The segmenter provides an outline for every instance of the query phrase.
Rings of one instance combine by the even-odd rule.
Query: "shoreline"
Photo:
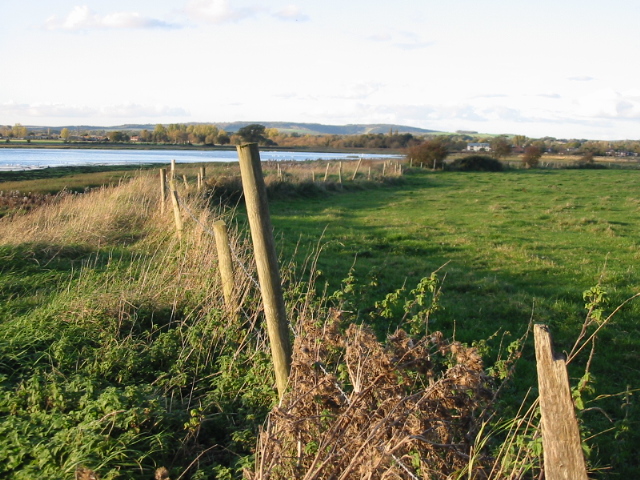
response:
[[[106,143],[84,142],[63,143],[57,142],[33,142],[29,143],[23,142],[0,142],[0,149],[7,148],[28,149],[39,150],[43,149],[66,150],[78,149],[79,150],[138,150],[142,151],[155,150],[161,151],[166,150],[205,151],[236,151],[236,145],[217,145],[213,146],[197,145],[159,144],[122,144]],[[373,154],[394,155],[403,155],[402,149],[393,149],[379,148],[377,149],[365,148],[291,147],[277,146],[260,146],[260,151],[316,152],[323,153]]]

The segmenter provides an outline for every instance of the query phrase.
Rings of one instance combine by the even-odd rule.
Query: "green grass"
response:
[[[517,338],[527,330],[530,320],[551,326],[557,351],[570,350],[585,318],[583,291],[599,283],[609,296],[607,312],[640,290],[640,172],[633,170],[523,170],[500,173],[420,173],[407,177],[407,185],[302,201],[274,201],[271,206],[272,220],[286,258],[298,245],[323,245],[318,265],[324,279],[334,289],[354,265],[355,276],[365,285],[363,307],[406,283],[412,289],[420,279],[442,266],[443,285],[442,310],[432,316],[431,326],[468,343],[487,338],[499,330]],[[613,394],[640,387],[640,301],[635,301],[619,312],[599,336],[592,368],[597,394]],[[600,462],[612,464],[617,471],[639,471],[638,459],[619,448],[621,442],[640,443],[640,434],[616,431],[599,438]],[[528,347],[518,367],[517,380],[510,400],[514,407],[529,387],[536,387],[532,346]],[[623,425],[625,413],[632,411],[633,426],[637,428],[640,415],[636,404],[621,411],[618,397],[589,405],[606,408],[611,418]],[[615,426],[593,409],[582,416],[593,433]],[[585,358],[571,369],[571,375],[582,375]],[[359,315],[366,320],[365,309]]]
[[[215,244],[190,221],[183,245],[173,240],[171,213],[159,216],[155,172],[150,179],[81,195],[0,220],[0,465],[0,476],[69,478],[78,463],[97,469],[104,478],[152,478],[155,467],[167,466],[176,477],[197,458],[190,472],[206,478],[226,478],[249,461],[257,429],[275,399],[264,334],[259,328],[260,310],[255,292],[246,287],[241,319],[225,314],[216,278]],[[320,298],[306,301],[332,306],[327,297],[339,287],[352,268],[359,285],[342,290],[347,319],[372,321],[379,334],[395,328],[398,320],[383,320],[373,305],[404,285],[410,290],[436,269],[442,282],[441,309],[431,313],[429,327],[464,342],[479,344],[489,364],[528,328],[531,320],[549,325],[558,351],[569,351],[585,319],[583,292],[598,283],[607,293],[606,314],[640,289],[640,197],[640,170],[549,170],[478,173],[416,171],[389,185],[346,184],[344,190],[285,186],[272,178],[270,211],[284,268],[285,289],[292,320],[303,308],[296,304],[305,293],[302,270],[317,249]],[[611,478],[636,478],[640,473],[635,447],[640,443],[640,413],[634,397],[623,392],[640,388],[640,301],[626,305],[599,334],[591,367],[594,392],[582,391],[586,404],[580,415],[585,438],[609,430],[591,440],[591,466],[611,465]],[[529,338],[511,384],[502,392],[500,414],[512,417],[529,388],[537,390],[533,349]],[[585,372],[585,354],[570,369],[573,384]],[[38,179],[38,185],[68,184],[70,177]],[[234,180],[238,173],[225,164],[218,173]],[[327,313],[305,304],[307,313],[321,320]],[[180,169],[191,181],[198,167]],[[244,251],[245,232],[240,232],[239,251]]]
[[[22,171],[12,171],[0,172],[0,191],[15,191],[48,194],[54,194],[66,189],[70,191],[84,191],[89,188],[93,188],[108,185],[117,184],[119,180],[133,177],[141,171],[161,167],[159,166],[102,166],[98,167],[88,166],[61,167]]]

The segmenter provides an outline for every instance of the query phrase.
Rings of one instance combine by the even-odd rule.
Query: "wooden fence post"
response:
[[[326,183],[328,178],[329,168],[330,164],[328,161],[327,163],[324,178],[323,182]]]
[[[160,188],[161,210],[161,214],[164,214],[165,210],[166,198],[166,169],[162,168],[160,170]]]
[[[362,162],[362,157],[360,157],[355,169],[352,176],[351,180],[354,181],[358,172],[359,169]]]
[[[250,143],[237,146],[243,189],[253,244],[258,276],[265,313],[273,360],[278,391],[281,400],[286,390],[291,363],[292,351],[281,282],[267,200],[266,190],[260,160],[258,147],[256,143]]]
[[[216,245],[218,256],[218,262],[220,270],[225,305],[232,311],[236,312],[236,307],[234,295],[234,277],[232,256],[231,252],[226,224],[223,220],[217,220],[213,225]]]
[[[581,441],[564,358],[553,353],[551,337],[548,329],[545,325],[535,324],[534,329],[535,349],[538,377],[543,443],[544,470],[546,480],[588,480],[581,444]]]
[[[343,165],[342,162],[339,162],[338,175],[338,182],[341,186],[342,184],[342,169]]]
[[[175,159],[172,159],[171,162],[170,178],[173,179],[175,178],[176,170],[176,163]]]
[[[183,224],[180,211],[179,204],[178,194],[176,189],[175,182],[173,178],[171,178],[169,184],[170,182],[170,194],[173,206],[174,217],[178,239],[182,239],[183,228]]]

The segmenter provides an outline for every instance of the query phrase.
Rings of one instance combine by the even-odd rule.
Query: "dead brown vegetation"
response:
[[[482,423],[480,414],[493,396],[480,356],[474,349],[446,340],[438,331],[418,340],[400,330],[389,336],[385,344],[378,341],[369,327],[352,324],[342,333],[339,315],[322,325],[305,322],[295,344],[289,391],[279,406],[272,411],[260,439],[254,472],[244,473],[249,480],[304,479],[345,479],[420,478],[443,479],[472,468],[470,478],[486,478],[484,467],[491,462],[478,456],[472,463],[473,447]]]

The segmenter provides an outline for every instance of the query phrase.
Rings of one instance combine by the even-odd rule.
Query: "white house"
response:
[[[467,146],[467,151],[473,151],[477,152],[482,151],[487,151],[485,152],[491,151],[491,148],[489,143],[469,143]]]

